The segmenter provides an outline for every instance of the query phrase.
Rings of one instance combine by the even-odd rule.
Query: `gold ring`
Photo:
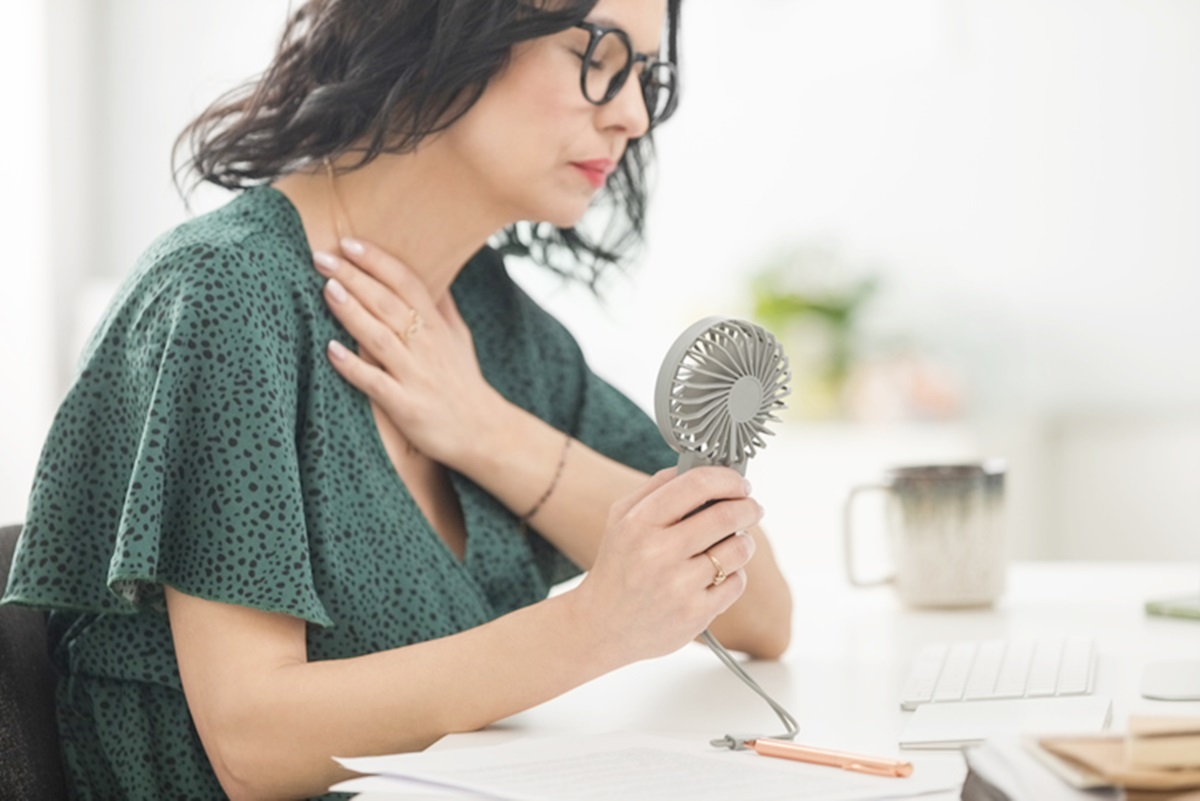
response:
[[[410,321],[405,331],[401,333],[400,337],[403,343],[407,345],[411,337],[419,331],[423,324],[423,320],[415,308],[411,309]]]
[[[707,550],[703,552],[708,558],[715,569],[715,573],[711,582],[710,586],[718,586],[728,577],[720,562]]]
[[[413,317],[408,320],[408,329],[404,330],[404,342],[408,342],[409,338],[414,336],[416,332],[421,331],[421,326],[425,324],[425,320],[422,320],[420,314],[416,313],[415,307],[413,310]]]

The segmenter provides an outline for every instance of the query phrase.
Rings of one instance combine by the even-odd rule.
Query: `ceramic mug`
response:
[[[882,483],[855,486],[844,501],[843,534],[846,573],[851,584],[862,587],[891,582],[905,604],[923,607],[958,607],[987,605],[995,601],[1004,590],[1006,569],[1004,526],[1004,493],[1006,466],[1001,460],[990,460],[978,463],[897,467],[886,472]],[[867,491],[887,494],[887,526],[893,572],[881,579],[864,581],[855,572],[853,517],[855,499]]]

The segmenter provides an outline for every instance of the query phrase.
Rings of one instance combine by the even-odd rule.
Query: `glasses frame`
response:
[[[646,107],[650,130],[661,124],[674,113],[678,104],[677,71],[675,64],[636,52],[628,33],[619,28],[604,26],[584,21],[576,23],[574,27],[587,31],[590,38],[582,59],[580,75],[580,89],[585,99],[593,105],[600,106],[610,103],[624,87],[630,75],[640,62],[645,66],[638,80]],[[602,36],[614,34],[627,50],[628,60],[625,66],[610,82],[603,99],[595,100],[589,95],[587,88],[587,78],[593,56]],[[666,68],[671,78],[671,93],[667,106],[659,116],[655,117],[648,100],[649,81],[653,80],[657,70]]]

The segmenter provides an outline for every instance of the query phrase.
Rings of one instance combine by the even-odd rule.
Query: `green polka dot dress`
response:
[[[157,241],[139,262],[89,342],[75,380],[56,417],[36,471],[26,522],[3,600],[47,609],[54,661],[63,674],[58,685],[59,727],[73,794],[78,799],[210,799],[223,797],[185,705],[163,600],[163,583],[200,597],[293,615],[306,621],[310,660],[347,658],[449,635],[544,598],[551,587],[579,570],[535,532],[522,532],[513,513],[466,477],[450,473],[468,531],[465,558],[459,560],[430,527],[387,458],[366,397],[335,374],[324,354],[328,340],[354,343],[327,310],[299,216],[283,194],[265,187],[247,190],[221,209],[184,224]],[[675,461],[651,421],[634,404],[590,371],[571,335],[513,283],[497,254],[487,248],[472,258],[451,289],[472,331],[483,374],[506,398],[604,454],[649,473]]]

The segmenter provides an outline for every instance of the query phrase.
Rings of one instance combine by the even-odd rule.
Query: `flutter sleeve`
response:
[[[245,248],[196,244],[161,254],[123,289],[87,347],[77,378],[58,411],[38,465],[24,528],[5,600],[45,608],[132,613],[161,606],[163,584],[203,598],[297,616],[318,625],[332,625],[313,583],[296,441],[298,398],[303,386],[305,367],[303,324],[291,290]]]

